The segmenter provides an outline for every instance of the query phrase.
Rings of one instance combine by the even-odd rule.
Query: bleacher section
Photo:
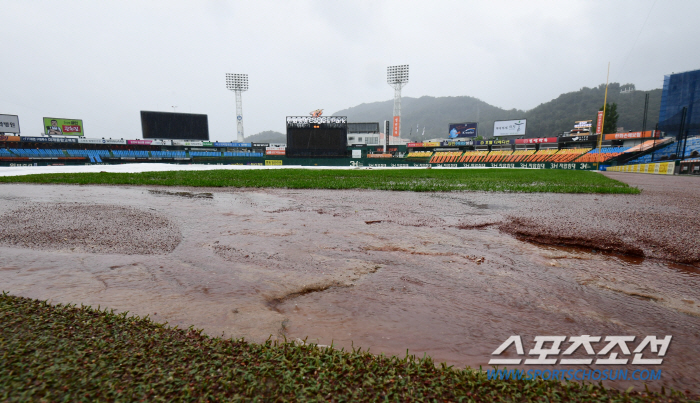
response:
[[[621,154],[628,151],[631,147],[604,147],[600,149],[600,150],[596,148],[581,156],[575,162],[604,162]]]
[[[456,162],[463,153],[460,151],[453,152],[436,152],[431,159],[429,163],[445,163]]]
[[[687,140],[685,153],[685,157],[687,157],[692,156],[694,151],[696,151],[699,155],[700,153],[700,137],[696,137],[692,138],[688,138]]]
[[[552,162],[563,163],[570,162],[574,160],[583,154],[587,153],[592,149],[588,148],[584,149],[582,148],[577,148],[573,149],[563,149],[556,153],[549,161]]]
[[[190,151],[189,153],[191,157],[221,157],[221,152],[199,151]]]
[[[223,153],[225,157],[263,157],[263,153],[261,152],[225,152]]]
[[[68,149],[70,150],[65,150],[68,155],[74,157],[81,157],[88,158],[91,162],[95,162],[99,163],[103,162],[101,158],[107,158],[111,157],[109,150],[72,150]]]
[[[525,161],[528,157],[532,155],[536,152],[533,148],[529,150],[517,150],[510,155],[503,159],[503,162],[520,162]]]
[[[15,155],[11,153],[10,152],[10,151],[4,148],[0,148],[0,157],[14,157]]]
[[[13,148],[8,150],[16,156],[22,157],[35,158],[64,158],[66,157],[65,153],[61,150],[55,149],[15,149]]]
[[[673,141],[673,139],[671,138],[663,138],[665,139],[650,140],[646,141],[643,143],[639,145],[632,147],[625,152],[632,152],[645,151],[654,147],[657,146]]]
[[[527,157],[524,161],[527,162],[544,162],[549,160],[553,155],[557,153],[558,149],[542,149],[544,150],[540,150],[533,154]]]
[[[488,155],[489,151],[466,151],[458,160],[458,162],[480,162],[482,158],[483,158]]]
[[[431,151],[414,151],[407,154],[406,158],[428,158],[432,156],[433,152]]]
[[[186,158],[186,152],[184,151],[151,151],[150,153],[152,158]]]
[[[116,157],[127,158],[148,158],[149,156],[149,152],[147,151],[131,150],[112,150],[112,154]]]
[[[670,160],[677,151],[678,146],[678,142],[672,141],[674,139],[670,139],[672,142],[668,144],[668,145],[657,150],[652,153],[646,154],[628,162],[630,164],[642,164],[654,161],[659,161]],[[685,149],[685,158],[693,157],[693,152],[700,154],[700,137],[695,137],[691,138],[688,138]],[[679,154],[676,158],[681,158]]]
[[[503,159],[512,154],[512,150],[500,150],[496,151],[492,151],[482,160],[485,162],[502,162]]]

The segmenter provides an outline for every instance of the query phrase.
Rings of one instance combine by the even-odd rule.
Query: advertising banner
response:
[[[17,115],[0,114],[0,133],[13,133],[17,134],[20,133],[19,121]]]
[[[400,129],[400,116],[394,116],[393,119],[393,137],[399,137]]]
[[[309,126],[313,124],[321,124],[326,125],[329,127],[334,127],[337,125],[347,126],[347,116],[321,116],[317,117],[309,116],[286,116],[286,122],[288,127],[305,127]]]
[[[637,132],[617,133],[606,134],[604,137],[605,140],[619,140],[632,139],[651,138],[655,135],[654,131],[646,131],[642,132],[641,131]]]
[[[224,142],[215,142],[214,141],[213,146],[218,147],[229,147],[246,148],[250,148],[252,145],[252,143],[244,143]]]
[[[200,141],[191,141],[177,140],[173,140],[173,145],[180,146],[197,146],[202,147],[204,142]]]
[[[51,118],[43,117],[43,123],[46,135],[61,135],[80,136],[84,136],[83,120],[77,119],[71,119]]]
[[[675,162],[666,162],[662,163],[637,164],[633,165],[613,166],[605,168],[607,171],[624,172],[635,172],[652,174],[673,175],[675,168]]]
[[[126,144],[139,145],[164,145],[168,146],[172,145],[172,140],[126,140]]]
[[[264,148],[270,146],[270,144],[268,143],[252,143],[252,147],[259,148]]]
[[[20,141],[20,137],[18,136],[12,136],[0,135],[0,141],[11,142],[18,142]]]
[[[558,139],[559,138],[553,137],[549,137],[551,138],[535,138],[521,139],[517,139],[515,140],[515,144],[529,144],[550,143],[557,143]]]
[[[422,142],[420,143],[407,143],[407,147],[437,147],[441,146],[441,143],[439,142]]]
[[[439,144],[444,147],[454,147],[465,146],[469,146],[473,145],[473,141],[472,140],[469,140],[465,141],[444,141]]]
[[[589,132],[592,125],[591,120],[588,120],[584,121],[576,121],[574,127],[576,129],[587,129]]]
[[[494,140],[490,140],[474,141],[474,145],[500,145],[515,144],[515,139],[496,139]]]
[[[449,138],[452,139],[462,137],[477,137],[477,122],[468,122],[466,123],[450,123],[448,131],[449,131]]]
[[[604,112],[603,111],[599,111],[597,116],[596,133],[598,135],[602,133],[603,115]]]
[[[519,119],[515,120],[494,121],[494,137],[507,136],[521,136],[525,135],[526,131],[526,119]]]
[[[140,145],[150,145],[154,143],[156,141],[152,140],[127,140],[127,144]]]
[[[55,137],[31,137],[21,136],[20,141],[25,142],[33,142],[56,143],[77,143],[79,139],[75,138]]]
[[[117,139],[111,139],[91,138],[87,138],[81,137],[77,139],[78,143],[95,144],[127,144],[127,140]]]
[[[266,147],[266,155],[284,155],[286,154],[286,150],[285,147]]]
[[[597,142],[599,136],[595,135],[583,135],[581,136],[577,136],[559,137],[559,142]]]

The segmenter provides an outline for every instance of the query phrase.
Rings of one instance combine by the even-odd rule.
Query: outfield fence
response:
[[[675,167],[675,162],[662,162],[660,163],[655,163],[637,164],[617,166],[613,166],[606,168],[607,171],[620,172],[643,173],[652,174],[673,175]]]

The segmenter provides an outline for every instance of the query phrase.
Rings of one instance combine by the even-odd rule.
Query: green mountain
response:
[[[245,137],[245,142],[266,143],[286,143],[286,134],[281,133],[274,131],[265,131],[249,136]]]
[[[448,137],[448,123],[479,122],[479,135],[490,137],[493,133],[493,126],[495,120],[527,119],[527,137],[551,137],[573,128],[576,121],[591,120],[595,121],[598,109],[604,104],[605,84],[593,88],[583,87],[579,91],[567,93],[527,111],[513,109],[507,110],[491,105],[476,98],[467,96],[451,97],[435,97],[425,96],[418,98],[402,97],[402,137],[417,140]],[[617,103],[619,116],[618,125],[626,130],[638,131],[642,129],[645,92],[635,90],[633,84],[611,83],[608,88],[608,104]],[[333,113],[336,116],[347,116],[349,122],[381,122],[391,120],[393,112],[393,100],[363,104]],[[661,96],[661,89],[648,90],[650,97],[647,120],[647,129],[653,129],[658,120]],[[623,93],[621,89],[632,89]]]

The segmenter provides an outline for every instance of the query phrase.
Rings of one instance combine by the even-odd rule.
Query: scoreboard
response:
[[[332,116],[322,117],[312,117],[308,116],[298,117],[289,116],[286,121],[287,139],[286,157],[347,157],[347,117]]]
[[[144,139],[166,139],[189,140],[198,140],[209,141],[208,120],[208,116],[204,114],[176,113],[167,112],[141,111],[142,134]]]

